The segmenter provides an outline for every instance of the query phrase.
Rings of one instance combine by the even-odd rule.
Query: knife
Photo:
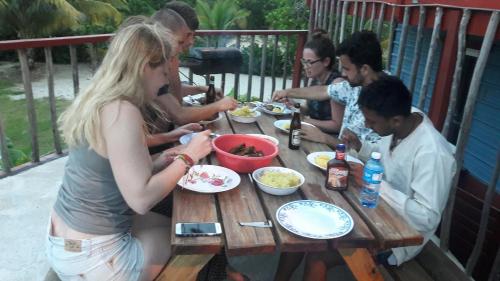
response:
[[[268,221],[258,222],[239,222],[239,225],[242,226],[258,227],[265,228],[271,228],[273,226],[271,221],[269,219]]]

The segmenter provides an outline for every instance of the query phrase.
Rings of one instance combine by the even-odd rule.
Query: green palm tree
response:
[[[211,7],[205,0],[197,0],[195,8],[200,22],[200,27],[204,29],[219,30],[225,30],[237,27],[242,29],[247,27],[247,18],[251,12],[241,9],[234,0],[216,0]]]
[[[84,23],[95,25],[103,25],[111,22],[117,25],[122,21],[122,15],[118,9],[127,10],[127,4],[126,0],[105,0],[101,1],[93,0],[0,0],[0,27],[4,29],[9,29],[15,32],[18,38],[32,38],[49,36],[65,30],[74,30],[80,27]]]

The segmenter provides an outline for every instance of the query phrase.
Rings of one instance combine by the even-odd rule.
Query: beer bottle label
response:
[[[298,129],[296,129],[292,131],[292,145],[297,146],[301,145],[300,144],[301,139],[300,136],[300,130]]]
[[[344,188],[347,186],[348,174],[348,170],[346,169],[332,167],[334,168],[329,169],[328,172],[328,183],[329,187],[334,189],[337,188]]]

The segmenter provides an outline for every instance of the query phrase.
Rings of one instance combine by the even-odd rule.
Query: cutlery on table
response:
[[[256,227],[267,228],[271,228],[273,225],[270,219],[266,221],[252,222],[239,222],[239,225],[242,226]]]

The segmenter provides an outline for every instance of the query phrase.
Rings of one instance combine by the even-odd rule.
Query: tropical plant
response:
[[[267,22],[271,28],[276,29],[303,29],[307,28],[309,10],[304,0],[273,0],[276,4],[277,8],[269,12],[266,16]]]
[[[249,12],[240,8],[237,3],[232,0],[217,0],[211,5],[205,0],[197,0],[195,8],[200,22],[200,27],[204,29],[217,30],[226,30],[232,28],[246,28],[247,22],[247,18],[250,14]]]
[[[19,0],[0,0],[0,26],[3,30],[3,33],[9,33],[5,31],[11,30],[15,32],[18,38],[33,38],[47,36],[51,36],[69,30],[75,30],[85,23],[90,23],[94,25],[103,25],[109,22],[111,18],[116,26],[122,21],[122,15],[119,10],[126,11],[128,8],[126,0]]]

